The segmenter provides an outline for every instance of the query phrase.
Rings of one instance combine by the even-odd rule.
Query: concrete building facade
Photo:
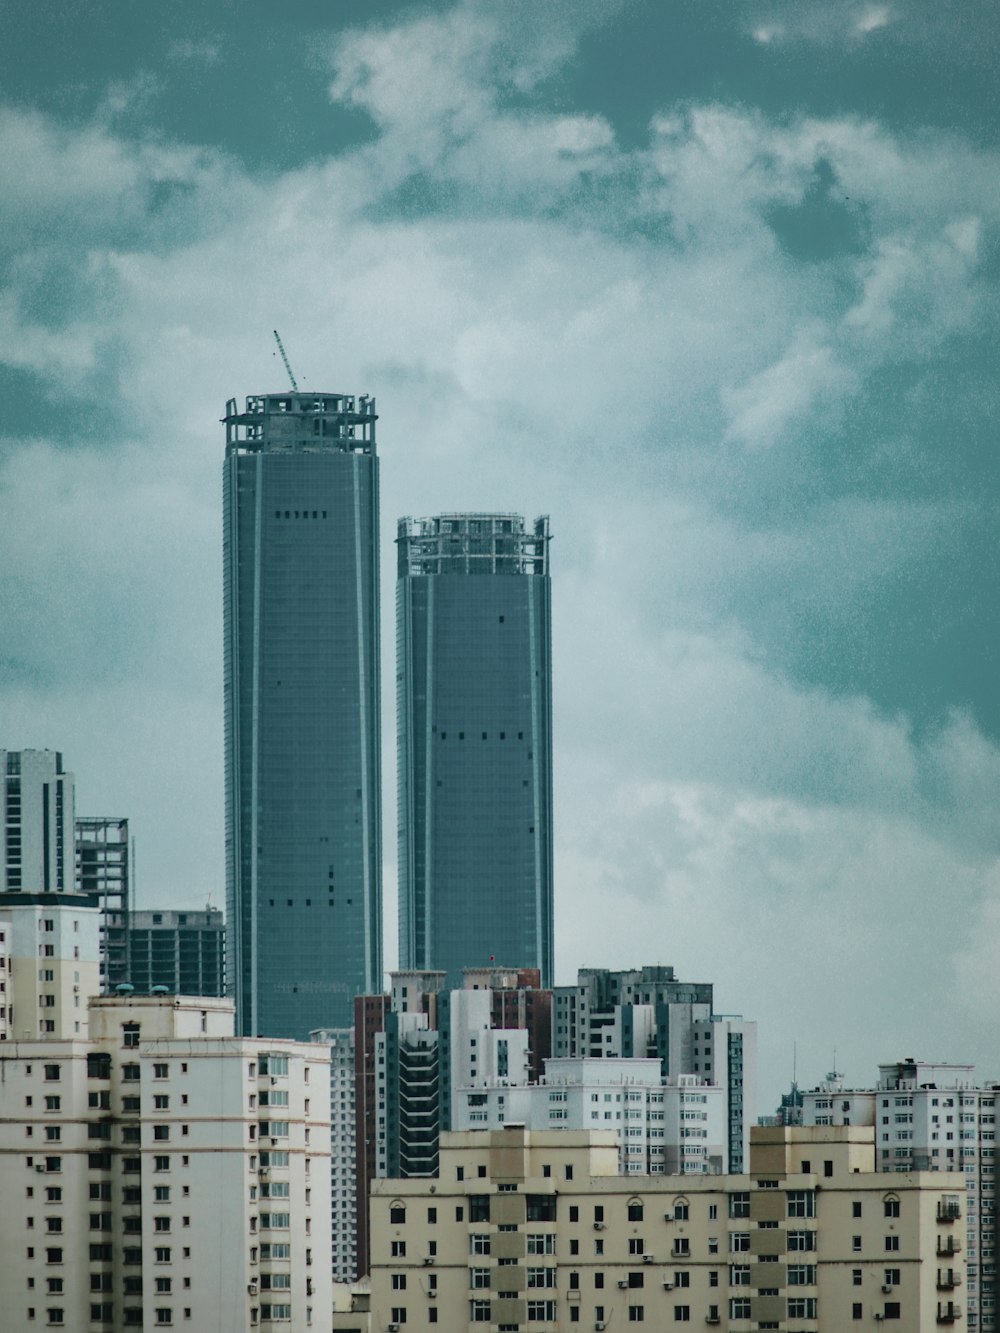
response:
[[[355,1037],[353,1028],[316,1030],[310,1037],[328,1048],[330,1055],[331,1220],[331,1265],[334,1283],[352,1283],[357,1273],[357,1167],[355,1069]]]
[[[996,1131],[1000,1084],[977,1081],[974,1066],[925,1062],[909,1059],[880,1066],[876,1089],[847,1089],[840,1074],[832,1073],[818,1088],[801,1092],[801,1122],[805,1125],[861,1124],[874,1128],[878,1164],[882,1171],[908,1172],[914,1170],[960,1172],[964,1181],[963,1219],[967,1280],[964,1296],[964,1322],[971,1333],[993,1333],[997,1326],[996,1212]]]
[[[550,986],[553,972],[553,906],[550,533],[547,517],[528,527],[520,515],[466,513],[399,519],[397,605],[400,922],[400,961],[404,968],[445,970],[450,987],[462,986],[462,969],[498,961],[517,967],[539,969],[543,986]]]
[[[130,969],[128,980],[139,993],[147,993],[155,987],[163,987],[175,994],[222,997],[225,993],[225,925],[222,911],[208,907],[203,911],[147,911],[131,913],[128,926]]]
[[[0,750],[0,829],[3,835],[3,847],[0,856],[0,893],[73,893],[75,889],[74,843],[74,778],[64,767],[62,753],[48,750]]]
[[[99,935],[99,913],[91,898],[67,892],[55,894],[21,894],[10,892],[0,896],[0,1041],[63,1040],[87,1037],[88,1001],[100,992]]]
[[[514,1086],[496,1078],[455,1089],[453,1129],[500,1129],[507,1123],[521,1123],[531,1130],[564,1129],[568,1131],[601,1130],[615,1133],[622,1175],[721,1173],[727,1169],[728,1117],[726,1089],[700,1082],[694,1075],[680,1075],[664,1081],[658,1060],[607,1057],[590,1059],[549,1059],[541,1082]]]
[[[112,993],[116,985],[132,981],[130,973],[128,923],[132,905],[131,871],[133,867],[128,818],[80,816],[75,819],[76,890],[92,897],[101,912],[101,989],[104,994]],[[197,990],[188,993],[222,993]]]
[[[658,1060],[665,1083],[693,1075],[696,1082],[723,1088],[726,1094],[727,1130],[723,1169],[733,1171],[745,1169],[756,1096],[756,1022],[714,1013],[713,984],[680,981],[670,966],[649,965],[631,970],[580,969],[576,986],[558,987],[553,990],[553,1054],[562,1058],[649,1058]]]
[[[374,399],[364,396],[292,392],[249,397],[242,412],[233,400],[227,404],[224,486],[224,580],[227,898],[229,991],[236,999],[239,1031],[306,1039],[312,1029],[350,1025],[355,995],[374,992],[381,983],[381,869],[378,490]]]
[[[873,1333],[885,1322],[907,1333],[953,1324],[960,1318],[964,1263],[961,1251],[961,1177],[955,1174],[877,1172],[870,1128],[754,1129],[748,1175],[628,1178],[620,1176],[614,1133],[534,1132],[514,1126],[492,1133],[449,1133],[442,1137],[440,1179],[375,1181],[372,1193],[372,1307],[374,1327],[418,1333],[436,1326],[563,1333],[574,1327],[612,1331],[638,1322],[659,1330],[692,1323],[734,1331],[777,1329],[792,1333],[851,1330]]]
[[[56,1326],[82,1332],[167,1326],[238,1333],[254,1328],[294,1331],[324,1326],[331,1308],[329,1188],[329,1057],[322,1046],[235,1038],[232,1003],[216,998],[117,997],[93,999],[87,1040],[9,1042],[0,1049],[0,1190],[5,1202],[0,1221],[0,1308],[10,1329]]]

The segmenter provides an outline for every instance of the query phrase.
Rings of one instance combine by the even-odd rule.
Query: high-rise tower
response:
[[[509,968],[539,967],[543,986],[551,984],[553,965],[553,898],[549,524],[543,516],[528,530],[522,517],[511,514],[453,514],[424,519],[402,518],[398,526],[397,643],[399,794],[400,966],[445,971],[450,985],[461,985],[462,969],[495,961]]]
[[[305,1039],[312,1028],[350,1025],[355,994],[370,993],[381,986],[380,726],[378,584],[378,484],[373,397],[293,392],[249,397],[242,413],[232,399],[227,405],[224,498],[226,793],[228,979],[242,1033]]]
[[[75,888],[74,853],[74,776],[64,770],[62,752],[46,750],[0,750],[0,830],[3,836],[0,858],[0,893],[73,893]]]

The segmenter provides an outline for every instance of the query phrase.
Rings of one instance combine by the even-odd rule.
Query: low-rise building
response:
[[[574,1326],[612,1331],[637,1322],[659,1329],[692,1322],[737,1331],[776,1329],[794,1333],[851,1330],[872,1333],[886,1321],[906,1333],[955,1324],[963,1317],[962,1177],[956,1173],[876,1172],[872,1130],[863,1127],[755,1128],[751,1135],[749,1175],[622,1177],[615,1132],[535,1131],[512,1125],[495,1132],[454,1132],[441,1135],[438,1180],[376,1180],[371,1195],[372,1305],[374,1327],[418,1333],[435,1325],[560,1333]]]

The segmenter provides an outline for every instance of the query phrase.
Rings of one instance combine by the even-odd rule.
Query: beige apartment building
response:
[[[767,1329],[796,1333],[862,1333],[886,1327],[905,1333],[960,1326],[963,1314],[963,1179],[958,1173],[877,1173],[871,1127],[762,1127],[751,1130],[749,1175],[621,1176],[615,1132],[540,1131],[510,1125],[502,1130],[442,1133],[438,1179],[374,1180],[371,1200],[372,1328],[393,1333],[422,1333],[434,1326],[512,1333],[558,1333],[575,1328],[616,1333],[631,1324],[664,1331],[687,1324],[744,1332]]]

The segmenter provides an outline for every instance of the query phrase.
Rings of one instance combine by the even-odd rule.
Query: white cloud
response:
[[[827,0],[823,5],[806,5],[789,0],[788,3],[766,3],[755,7],[763,13],[760,18],[746,19],[747,29],[755,42],[764,45],[798,42],[829,46],[850,46],[893,24],[897,17],[889,5],[860,4],[855,0]]]
[[[807,335],[797,338],[780,359],[739,386],[723,390],[723,401],[731,416],[726,438],[740,441],[752,448],[765,448],[793,428],[800,428],[815,412],[823,412],[828,427],[832,415],[837,414],[844,398],[857,389],[859,376],[839,363],[831,348],[816,343]]]

